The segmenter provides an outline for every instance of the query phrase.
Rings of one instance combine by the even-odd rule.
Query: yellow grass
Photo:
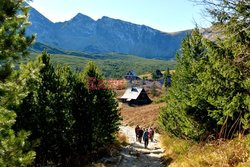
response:
[[[163,103],[157,104],[151,103],[153,104],[148,105],[131,107],[126,105],[127,104],[123,104],[121,111],[122,119],[123,117],[123,124],[126,124],[130,126],[134,126],[138,125],[141,127],[145,127],[145,128],[149,127],[158,128],[157,121],[159,114],[161,106],[162,108],[165,104]]]
[[[128,142],[128,137],[124,134],[122,132],[118,132],[117,135],[117,141],[118,141],[120,145],[124,146],[128,145],[129,141]]]
[[[241,139],[225,140],[218,140],[206,143],[196,143],[191,141],[172,138],[164,134],[161,141],[166,150],[166,157],[173,159],[172,163],[168,166],[173,167],[250,167],[250,136]]]

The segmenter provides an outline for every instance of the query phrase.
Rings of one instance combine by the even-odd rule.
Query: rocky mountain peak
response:
[[[78,13],[77,15],[73,17],[70,21],[77,22],[95,22],[95,20],[90,17],[83,14],[82,13]]]
[[[144,25],[140,25],[125,21],[104,16],[96,21],[88,16],[79,13],[69,21],[54,23],[49,20],[40,13],[33,8],[30,13],[30,20],[33,25],[27,28],[27,33],[30,34],[37,33],[37,42],[44,43],[54,47],[69,50],[75,50],[98,53],[103,53],[114,52],[135,55],[148,58],[171,59],[175,57],[176,52],[180,47],[182,39],[184,38],[189,31],[186,31],[171,35],[151,28]]]

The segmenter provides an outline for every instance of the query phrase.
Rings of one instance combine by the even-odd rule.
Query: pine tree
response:
[[[92,145],[91,147],[92,141],[92,128],[93,124],[92,119],[92,114],[94,114],[89,105],[90,103],[91,105],[91,100],[88,95],[88,92],[86,88],[86,83],[85,79],[81,73],[77,73],[76,75],[75,73],[75,80],[73,85],[72,86],[72,90],[73,88],[72,94],[71,109],[74,122],[72,126],[72,138],[75,140],[72,144],[73,149],[75,154],[73,159],[72,160],[71,164],[74,166],[78,166],[82,165],[81,158],[81,156],[85,155],[91,151],[92,151]]]
[[[187,113],[190,111],[194,111],[195,108],[190,104],[191,96],[190,88],[200,83],[197,79],[196,72],[192,70],[192,66],[199,60],[205,58],[205,47],[202,41],[202,37],[200,34],[198,29],[195,29],[182,43],[181,55],[177,55],[177,66],[175,72],[173,76],[173,82],[172,86],[169,90],[167,97],[167,106],[162,111],[160,115],[160,121],[163,129],[167,131],[176,136],[182,137],[186,137],[195,139],[199,139],[204,132],[204,128],[192,116]],[[200,120],[201,122],[204,120]],[[206,115],[206,113],[203,114]]]
[[[71,99],[72,86],[71,82],[73,82],[72,75],[69,69],[65,67],[63,68],[55,69],[50,60],[50,56],[44,51],[37,59],[35,62],[31,62],[25,66],[22,66],[18,76],[20,81],[26,73],[33,71],[37,71],[36,76],[32,78],[32,75],[26,76],[26,81],[24,90],[27,89],[27,90],[21,104],[14,108],[17,114],[17,121],[15,125],[15,130],[23,129],[31,131],[32,135],[28,138],[32,141],[37,140],[39,141],[39,145],[36,149],[37,156],[36,160],[36,164],[47,165],[47,162],[52,162],[55,164],[59,164],[63,163],[69,155],[71,150],[70,148],[71,140],[71,127],[73,123],[73,118],[71,112]]]
[[[5,80],[12,74],[13,70],[12,62],[18,58],[27,54],[27,49],[34,40],[34,36],[30,37],[25,37],[25,28],[28,24],[27,19],[28,12],[28,8],[24,5],[24,1],[6,0],[1,0],[0,3],[0,151],[0,166],[26,166],[32,163],[35,156],[35,152],[29,151],[30,149],[29,143],[27,141],[28,133],[24,131],[15,132],[11,129],[15,122],[16,115],[13,111],[9,110],[7,105],[8,99],[14,99],[13,103],[18,103],[19,100],[17,98],[15,92],[9,91],[9,87],[15,87],[15,83]]]
[[[158,78],[155,72],[152,72],[151,74],[151,78],[154,80],[158,79]]]
[[[151,93],[153,96],[157,96],[156,84],[154,80],[152,87],[151,88]]]
[[[0,107],[0,157],[0,166],[4,167],[11,166],[26,166],[30,165],[32,161],[33,161],[35,156],[35,152],[31,151],[30,150],[30,145],[27,141],[27,139],[29,135],[30,134],[24,131],[20,131],[16,134],[12,129],[12,127],[15,122],[15,117],[16,117],[15,113],[6,109],[2,107]]]
[[[89,108],[87,109],[91,112],[92,124],[90,125],[92,128],[92,145],[93,149],[97,148],[102,147],[107,144],[111,144],[114,140],[115,134],[118,130],[120,121],[120,116],[118,112],[118,105],[113,90],[109,89],[103,89],[99,87],[100,83],[100,81],[98,84],[98,80],[102,80],[105,83],[104,77],[101,75],[100,71],[97,67],[93,62],[90,62],[85,68],[83,74],[85,78],[85,80],[88,80],[88,78],[95,78],[97,82],[94,82],[94,86],[98,88],[99,89],[88,89],[88,100],[90,100],[88,104]]]
[[[37,155],[35,165],[48,165],[49,162],[54,165],[66,164],[76,166],[83,165],[82,157],[93,151],[112,143],[115,135],[118,129],[120,117],[118,112],[117,105],[113,91],[109,89],[87,89],[87,77],[94,77],[98,79],[103,79],[103,77],[95,64],[89,63],[83,73],[73,73],[69,67],[54,67],[50,60],[50,56],[44,51],[34,62],[30,62],[26,65],[21,65],[21,70],[17,72],[12,78],[18,83],[17,88],[11,86],[12,92],[18,91],[19,96],[18,99],[23,99],[20,104],[13,103],[14,99],[5,100],[9,107],[17,113],[17,121],[15,125],[15,130],[25,129],[31,131],[30,141],[39,141],[36,151]],[[93,83],[97,86],[97,82]]]
[[[240,133],[243,134],[250,129],[250,110],[249,106],[250,102],[249,57],[249,39],[250,35],[248,25],[249,19],[249,4],[246,0],[212,1],[204,0],[209,6],[208,11],[214,18],[214,27],[220,28],[221,32],[215,42],[202,38],[202,36],[196,29],[191,36],[184,40],[182,47],[181,54],[178,59],[178,63],[176,73],[173,77],[173,85],[170,91],[167,102],[169,106],[162,110],[160,119],[162,126],[165,130],[177,136],[184,136],[197,139],[200,139],[212,134],[219,138],[231,138]]]
[[[224,42],[225,47],[232,50],[234,59],[234,63],[240,68],[243,73],[245,77],[249,78],[250,74],[250,35],[249,22],[250,12],[249,14],[250,7],[249,0],[222,0],[218,1],[208,0],[197,0],[198,3],[203,5],[206,7],[206,11],[213,20],[213,29],[217,29],[221,32],[221,36],[217,36]]]
[[[250,15],[249,13],[250,5],[248,0],[226,0],[218,1],[202,0],[203,4],[207,6],[207,11],[213,19],[213,28],[221,30],[219,35],[218,35],[216,44],[214,43],[208,42],[208,54],[211,58],[208,64],[211,70],[209,70],[202,77],[211,75],[217,81],[210,82],[204,78],[200,78],[205,81],[204,85],[208,83],[210,87],[216,87],[217,92],[212,91],[215,95],[215,97],[209,97],[209,101],[219,109],[215,111],[209,111],[213,118],[217,120],[220,126],[219,137],[231,137],[236,133],[242,133],[250,128],[249,123],[249,117],[250,107],[249,109],[250,99],[249,95],[250,89],[250,49],[250,38],[249,19]],[[210,94],[212,94],[210,90]]]
[[[166,71],[164,72],[163,76],[164,80],[164,84],[165,88],[167,88],[171,86],[171,82],[172,78],[171,80],[171,75],[169,67],[168,67]]]
[[[20,56],[24,56],[28,54],[27,48],[31,45],[34,40],[34,36],[29,37],[25,35],[25,29],[28,24],[29,26],[29,22],[27,20],[29,8],[24,4],[24,0],[17,1],[13,0],[1,0],[0,5],[0,30],[1,28],[0,35],[0,63],[3,64],[9,64],[7,65],[1,66],[0,71],[5,70],[5,68],[9,68],[13,60],[20,58]],[[3,77],[1,77],[0,80],[4,80],[7,76]]]

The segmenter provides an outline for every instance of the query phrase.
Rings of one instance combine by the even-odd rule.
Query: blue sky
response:
[[[68,20],[75,16],[78,12],[89,16],[96,20],[102,17],[102,16],[106,16],[123,20],[138,24],[143,24],[162,31],[167,32],[172,32],[190,29],[195,27],[195,22],[202,27],[206,27],[210,24],[206,20],[202,15],[202,6],[194,5],[191,1],[187,0],[32,0],[31,6],[37,9],[41,13],[52,21],[55,22]]]

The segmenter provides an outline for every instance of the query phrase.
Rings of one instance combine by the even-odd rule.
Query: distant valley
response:
[[[30,56],[22,59],[18,64],[25,63],[36,58],[38,53],[39,53],[45,49],[51,56],[52,61],[55,66],[60,65],[66,65],[70,66],[74,70],[81,71],[89,61],[94,61],[99,67],[106,78],[123,78],[126,73],[130,70],[133,70],[139,75],[147,73],[151,73],[158,69],[162,70],[166,70],[167,68],[174,69],[175,65],[176,65],[176,61],[172,60],[170,61],[153,59],[149,59],[132,55],[125,54],[111,53],[90,53],[78,51],[74,51],[60,50],[40,43],[36,43],[31,50]]]
[[[89,17],[79,13],[75,17],[68,21],[54,23],[45,17],[35,9],[31,8],[29,20],[33,23],[31,26],[27,28],[27,33],[32,34],[36,33],[37,35],[36,41],[40,44],[35,47],[39,47],[43,44],[49,48],[54,48],[54,52],[65,50],[70,50],[78,51],[82,51],[90,53],[110,53],[114,52],[117,53],[135,55],[140,57],[149,58],[161,59],[165,60],[174,59],[176,52],[180,47],[182,39],[186,36],[189,30],[175,33],[166,33],[156,30],[144,25],[139,25],[107,17],[103,17],[96,21]]]

